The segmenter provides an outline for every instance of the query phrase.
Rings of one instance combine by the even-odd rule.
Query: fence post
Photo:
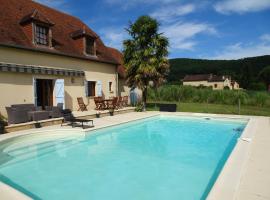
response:
[[[241,103],[240,97],[238,100],[238,113],[240,116]]]

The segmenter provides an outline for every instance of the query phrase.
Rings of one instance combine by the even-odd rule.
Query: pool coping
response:
[[[96,130],[118,125],[127,123],[152,117],[161,115],[189,117],[200,117],[198,118],[208,117],[224,119],[230,119],[235,120],[239,119],[244,120],[249,120],[242,134],[230,155],[223,167],[220,173],[207,197],[207,200],[222,200],[235,199],[238,187],[239,187],[241,178],[246,168],[247,161],[249,156],[250,147],[257,127],[257,119],[262,117],[250,116],[228,115],[215,114],[201,113],[185,113],[179,112],[173,113],[159,112],[153,111],[151,112],[146,112],[138,117],[130,119],[125,119],[120,122],[116,120],[115,122],[101,126],[89,129],[76,129],[76,131],[86,134],[91,134]],[[19,191],[1,182],[0,187],[1,195],[5,193],[5,189],[4,191],[3,188],[10,188],[7,193],[8,197],[13,197],[9,194],[15,195],[13,199],[31,199]],[[21,135],[26,135],[43,132],[46,130],[35,130],[37,131],[28,131],[24,133],[19,133],[9,134],[9,137],[3,139],[0,135],[0,141],[11,138]],[[70,131],[74,132],[75,129],[62,129],[56,128],[45,131],[48,132],[63,131]]]

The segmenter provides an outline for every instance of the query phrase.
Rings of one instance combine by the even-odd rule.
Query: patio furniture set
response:
[[[94,97],[94,100],[96,107],[95,109],[98,110],[103,110],[110,109],[108,110],[114,109],[118,109],[122,108],[126,106],[128,106],[128,96],[122,96],[124,97],[118,96],[120,97],[113,97],[109,99],[104,99],[101,97]]]
[[[46,106],[44,111],[43,109],[42,111],[42,107],[35,106],[34,104],[16,104],[9,106],[11,107],[6,107],[6,109],[8,116],[8,124],[16,124],[28,122],[33,121],[38,121],[53,118],[57,118],[62,117],[63,104],[61,103],[60,103],[56,105],[58,106]]]
[[[53,118],[58,118],[63,117],[62,121],[61,126],[65,123],[67,123],[67,125],[71,125],[73,127],[78,126],[78,125],[84,129],[85,128],[89,128],[94,127],[93,120],[84,119],[80,119],[73,116],[72,111],[69,109],[63,109],[63,104],[58,102],[57,106],[46,106],[44,111],[43,109],[42,111],[42,107],[35,106],[34,104],[16,104],[6,108],[8,116],[8,124],[16,124],[34,121],[39,121],[48,119]],[[90,126],[89,124],[90,121]]]
[[[122,96],[124,97],[118,96],[120,97],[113,97],[109,99],[104,99],[101,97],[94,97],[95,109],[100,111],[101,110],[113,110],[122,108],[128,106],[128,96]],[[77,99],[79,107],[78,111],[85,111],[89,110],[87,108],[88,104],[85,104],[82,97],[78,97]]]

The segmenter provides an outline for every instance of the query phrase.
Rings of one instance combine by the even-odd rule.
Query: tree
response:
[[[270,66],[268,66],[264,68],[260,71],[259,76],[259,78],[266,84],[267,88],[269,88],[270,82]]]
[[[240,83],[241,87],[246,88],[244,89],[249,89],[250,85],[250,84],[254,82],[253,71],[252,64],[250,62],[246,61],[243,64],[242,68],[241,69]]]
[[[159,23],[154,19],[148,16],[142,16],[137,19],[135,23],[130,23],[129,27],[126,29],[129,34],[131,38],[126,40],[123,42],[124,48],[123,52],[124,56],[124,65],[126,68],[126,74],[127,82],[128,86],[132,88],[137,87],[142,90],[143,110],[145,110],[147,97],[147,88],[150,83],[153,87],[157,87],[165,81],[165,77],[168,73],[169,69],[169,63],[167,59],[168,53],[168,39],[164,37],[162,33],[158,33]]]

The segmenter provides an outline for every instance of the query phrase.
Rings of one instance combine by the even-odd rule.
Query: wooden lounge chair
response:
[[[84,111],[88,111],[87,107],[88,105],[87,103],[87,106],[84,102],[82,97],[78,97],[77,99],[79,107],[78,111],[81,111],[79,110]]]
[[[67,124],[72,126],[73,129],[79,122],[80,126],[80,127],[84,128],[82,129],[94,127],[93,120],[85,119],[83,119],[75,118],[72,113],[71,110],[67,109],[66,109],[62,111],[63,115],[64,120],[63,118],[61,125],[62,127],[63,123],[69,123]],[[84,125],[87,123],[88,123],[91,122],[91,123],[90,127],[89,125]]]

